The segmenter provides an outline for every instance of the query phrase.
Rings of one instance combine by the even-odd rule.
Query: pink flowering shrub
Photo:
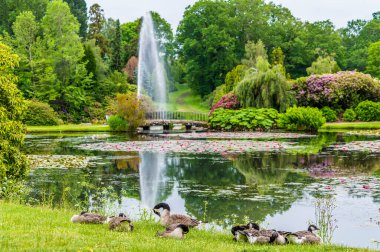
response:
[[[214,111],[215,110],[219,108],[229,109],[233,110],[241,108],[240,107],[240,103],[238,98],[234,93],[230,92],[222,97],[212,108],[210,112],[210,114],[211,116]]]
[[[337,109],[346,109],[351,107],[355,107],[362,101],[368,100],[375,101],[379,101],[380,97],[380,84],[378,80],[374,79],[369,75],[353,71],[345,71],[343,72],[339,72],[335,74],[313,75],[307,78],[301,78],[295,81],[293,85],[293,90],[296,94],[296,98],[299,106],[309,106],[321,108],[326,106]]]

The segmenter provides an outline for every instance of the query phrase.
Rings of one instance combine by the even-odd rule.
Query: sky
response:
[[[272,0],[275,4],[280,4],[290,9],[295,17],[299,18],[304,21],[317,21],[330,19],[334,23],[337,28],[344,27],[348,21],[355,19],[364,19],[368,20],[372,18],[372,13],[380,10],[380,0]],[[196,2],[196,0],[86,0],[88,7],[97,2],[104,10],[105,16],[120,20],[122,23],[126,22],[133,21],[142,16],[147,12],[152,10],[157,12],[171,24],[173,29],[175,30],[182,17],[186,7]]]

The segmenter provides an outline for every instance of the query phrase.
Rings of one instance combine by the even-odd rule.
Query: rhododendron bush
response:
[[[335,74],[313,75],[307,78],[301,78],[295,81],[293,85],[293,89],[296,93],[296,96],[299,106],[309,106],[321,108],[326,106],[337,109],[345,109],[357,106],[361,101],[369,100],[372,101],[380,101],[380,82],[369,75],[353,71],[343,71]]]
[[[237,96],[234,93],[230,92],[222,97],[212,108],[210,112],[210,116],[216,109],[220,108],[231,109],[236,109],[240,108],[240,103]]]

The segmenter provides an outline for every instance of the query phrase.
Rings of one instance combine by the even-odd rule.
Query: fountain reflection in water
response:
[[[142,26],[140,31],[139,50],[138,77],[138,94],[139,98],[143,93],[143,89],[158,105],[160,110],[165,110],[166,94],[166,83],[164,63],[162,56],[163,56],[163,53],[159,51],[159,47],[157,43],[157,39],[155,35],[153,21],[150,11],[143,18]]]
[[[165,178],[166,158],[166,154],[162,153],[140,152],[140,159],[141,161],[139,165],[140,192],[141,202],[143,206],[151,208],[155,206],[161,199],[162,195],[165,190],[166,176]]]

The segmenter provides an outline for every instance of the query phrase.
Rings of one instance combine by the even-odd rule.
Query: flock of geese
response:
[[[314,225],[310,225],[307,230],[303,231],[293,232],[261,229],[256,223],[249,223],[246,225],[240,225],[232,227],[231,232],[235,241],[244,241],[253,244],[277,244],[281,245],[289,243],[302,244],[321,244],[322,242],[321,238],[314,232],[319,229]],[[157,232],[156,236],[163,237],[170,237],[179,239],[183,239],[185,235],[189,232],[189,228],[196,227],[203,222],[200,221],[185,215],[175,214],[171,214],[169,205],[165,203],[159,203],[154,207],[153,212],[160,217],[160,223],[167,228],[162,232]],[[110,230],[124,232],[128,232],[133,231],[134,227],[132,222],[125,214],[121,213],[117,216],[108,217],[92,213],[82,212],[78,215],[74,215],[71,219],[72,223],[95,224],[101,224],[108,223]]]

